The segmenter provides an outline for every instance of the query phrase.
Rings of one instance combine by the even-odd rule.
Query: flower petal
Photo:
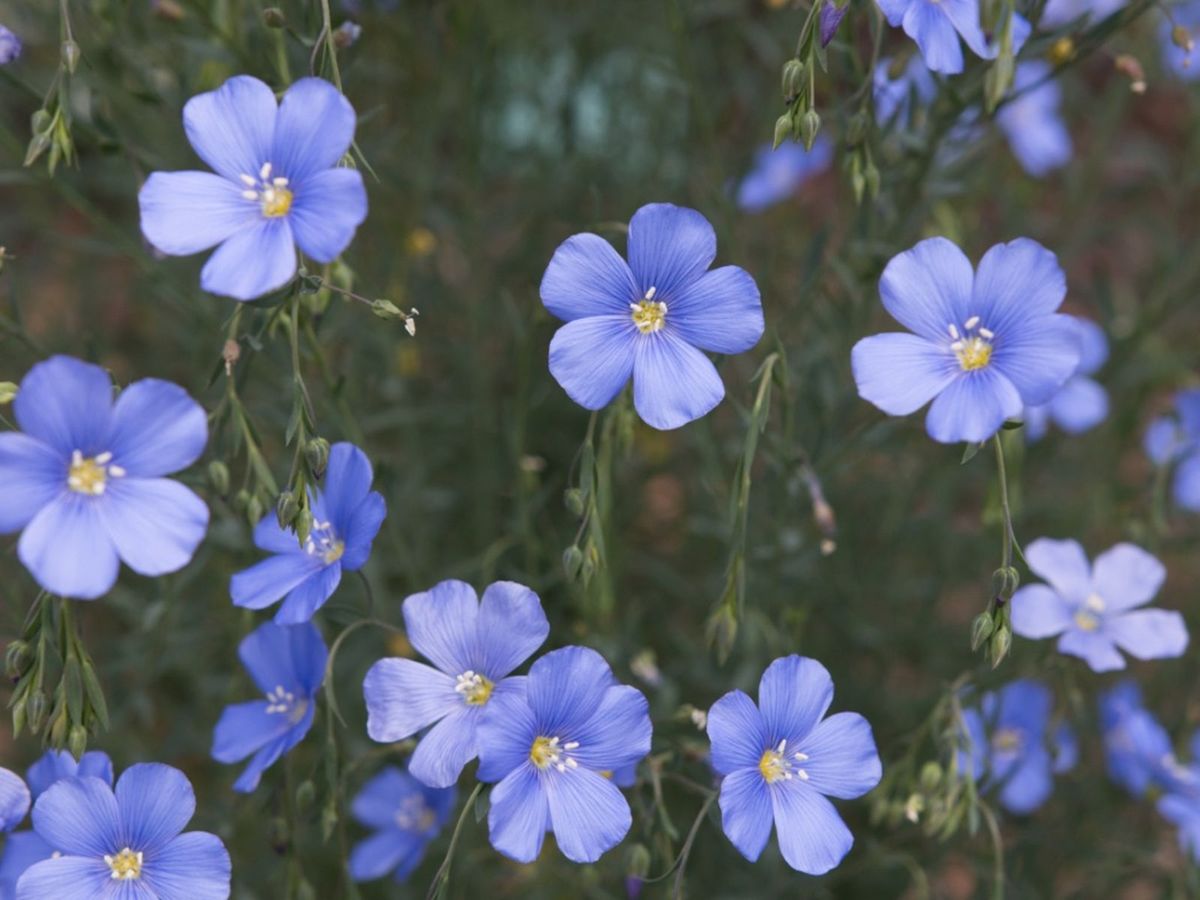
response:
[[[514,770],[492,789],[488,814],[489,838],[494,848],[503,855],[522,863],[533,862],[539,855],[550,820],[549,805],[533,764],[528,763]]]
[[[463,708],[462,698],[455,690],[454,677],[409,659],[387,658],[373,664],[364,680],[364,695],[368,712],[367,732],[374,741],[387,742],[403,740],[447,715]]]
[[[194,815],[196,802],[191,784],[181,770],[158,763],[140,763],[128,767],[118,780],[115,789],[116,800],[119,807],[124,845],[149,853],[163,848],[181,832]]]
[[[29,787],[17,774],[0,766],[0,832],[12,831],[25,817],[31,804],[31,795]]]
[[[423,836],[388,826],[355,845],[349,858],[349,870],[355,881],[367,881],[381,878],[398,869],[412,857],[422,855],[429,841]]]
[[[864,338],[857,342],[852,351],[852,369],[860,396],[889,415],[907,415],[921,408],[947,387],[961,371],[953,355],[937,344],[913,334],[885,333]]]
[[[783,858],[793,869],[812,875],[824,874],[837,866],[853,846],[853,837],[833,806],[829,801],[803,782],[794,779],[778,782],[770,788],[778,841]]]
[[[970,315],[980,315],[982,324],[1000,336],[1004,336],[1014,323],[1053,313],[1059,308],[1067,292],[1066,278],[1055,254],[1037,242],[1027,238],[1018,238],[1010,242],[998,244],[990,248],[980,261],[976,273]],[[1068,328],[1074,331],[1075,325],[1069,323]]]
[[[305,581],[315,578],[325,565],[319,558],[305,553],[289,553],[269,557],[249,568],[233,575],[230,584],[230,593],[234,605],[251,609],[262,609],[275,603]]]
[[[1120,543],[1097,556],[1092,567],[1091,580],[1091,589],[1102,597],[1108,611],[1124,611],[1146,604],[1158,593],[1166,577],[1166,567],[1153,555],[1131,543]]]
[[[1074,629],[1067,631],[1060,636],[1057,645],[1059,652],[1079,657],[1085,660],[1094,672],[1104,672],[1124,669],[1126,665],[1125,660],[1115,646],[1111,638],[1099,632]]]
[[[1051,400],[1048,407],[1054,420],[1062,430],[1070,434],[1080,434],[1089,430],[1102,422],[1108,416],[1109,404],[1107,391],[1095,381],[1085,376],[1078,375],[1069,379]]]
[[[628,239],[628,261],[638,288],[637,296],[642,296],[652,287],[656,288],[655,299],[669,303],[679,298],[677,293],[695,282],[710,266],[716,255],[716,235],[709,221],[696,210],[667,203],[653,203],[641,207],[630,220]]]
[[[1033,812],[1045,802],[1052,790],[1052,763],[1048,752],[1043,746],[1031,747],[1015,768],[1006,778],[1000,793],[1000,802],[1009,811],[1018,814],[1027,814]]]
[[[203,832],[191,832],[177,836],[157,852],[152,860],[144,867],[143,877],[148,887],[156,893],[158,900],[226,900],[230,895],[231,863],[228,851],[216,835]]]
[[[201,456],[208,440],[207,417],[203,408],[180,386],[160,379],[143,379],[128,386],[119,396],[114,407],[107,449],[113,453],[115,463],[119,464],[128,475],[136,477],[160,477],[188,468]]]
[[[940,0],[934,7],[940,10],[951,22],[957,32],[972,51],[982,58],[990,58],[995,55],[989,48],[980,23],[980,7],[977,0]],[[1014,22],[1014,44],[1016,44],[1015,32],[1019,29]],[[1020,48],[1018,43],[1013,52]]]
[[[531,666],[526,685],[526,695],[539,727],[546,730],[547,734],[571,733],[584,727],[603,702],[607,691],[615,682],[609,665],[599,653],[589,648],[577,646],[568,646],[545,654]]]
[[[740,769],[725,776],[720,785],[719,803],[722,815],[722,829],[736,849],[750,862],[757,861],[770,836],[774,820],[770,792],[757,767]]]
[[[266,770],[303,739],[311,727],[315,710],[310,704],[305,712],[304,716],[298,724],[261,748],[252,758],[234,784],[233,789],[240,793],[251,793],[257,789]]]
[[[275,622],[281,625],[294,625],[309,622],[318,609],[322,607],[335,591],[340,583],[342,568],[340,563],[335,562],[324,566],[312,577],[300,583],[290,592],[276,613]]]
[[[551,341],[549,351],[549,367],[551,374],[572,400],[587,409],[600,409],[612,401],[628,382],[633,372],[635,351],[638,345],[638,330],[627,313],[575,319],[558,329]]]
[[[481,601],[478,616],[478,650],[481,670],[494,682],[508,675],[537,651],[549,635],[549,624],[537,594],[525,585],[502,580],[487,587]]]
[[[115,582],[119,567],[118,555],[101,516],[99,499],[67,491],[37,513],[22,533],[18,543],[18,556],[41,586],[52,593],[79,599],[94,599],[106,593]]]
[[[23,529],[39,511],[66,489],[68,462],[62,455],[40,440],[18,432],[0,432],[0,481],[4,486],[4,502],[0,506],[0,533],[7,533]]]
[[[395,766],[387,766],[369,780],[352,800],[351,811],[356,820],[365,826],[375,829],[393,828],[396,824],[395,818],[396,810],[409,798],[421,795],[421,786],[411,775]]]
[[[511,678],[498,684],[495,692],[484,708],[477,727],[477,737],[480,762],[477,774],[478,780],[490,783],[500,781],[519,768],[528,766],[532,744],[537,735],[538,723],[526,697],[527,679]]]
[[[434,663],[439,670],[454,676],[476,667],[479,604],[475,590],[463,581],[447,580],[439,583],[428,591],[408,596],[403,603],[403,614],[409,640],[415,649]]]
[[[279,738],[291,728],[287,715],[267,712],[268,702],[261,700],[226,706],[214,730],[211,754],[216,761],[227,764],[237,763],[255,753],[268,743]]]
[[[297,536],[294,531],[289,529],[285,530],[279,526],[277,515],[272,511],[260,519],[254,530],[254,543],[257,548],[276,554],[285,553],[299,553],[303,552]]]
[[[1001,427],[1006,419],[1019,417],[1024,406],[1022,398],[1010,380],[993,366],[961,374],[951,382],[932,403],[926,418],[926,430],[931,437],[942,443],[981,442],[993,436]]]
[[[902,21],[902,28],[918,45],[925,63],[931,71],[943,74],[956,74],[962,72],[964,62],[958,34],[953,23],[936,4],[917,0],[908,5]]]
[[[162,253],[175,256],[191,255],[208,249],[226,240],[243,227],[251,226],[262,215],[258,203],[243,196],[244,187],[238,182],[206,171],[153,172],[140,189],[138,196],[142,234],[151,245]]]
[[[353,512],[344,533],[345,551],[340,561],[342,568],[348,571],[356,571],[365,565],[371,554],[373,542],[379,531],[386,516],[386,503],[381,493],[371,491]]]
[[[323,681],[328,654],[319,630],[311,623],[293,626],[282,626],[272,622],[265,622],[240,641],[238,652],[242,664],[263,693],[269,693],[281,687],[300,696],[314,696]]]
[[[1192,453],[1180,462],[1175,473],[1172,490],[1175,501],[1182,508],[1194,511],[1200,511],[1200,450]]]
[[[270,160],[277,110],[274,93],[264,82],[249,76],[237,76],[229,79],[217,90],[195,96],[186,103],[183,110],[184,127],[190,143],[200,157],[215,171],[226,178],[236,182],[242,174],[257,177],[262,165]]]
[[[668,430],[680,427],[705,415],[720,403],[725,393],[722,381],[711,361],[700,351],[683,342],[668,329],[646,336],[636,342],[636,357],[634,367],[634,403],[640,417],[648,424],[660,430]]]
[[[18,426],[28,435],[45,443],[67,459],[78,449],[87,458],[110,449],[104,445],[110,426],[113,390],[111,379],[103,368],[67,356],[55,356],[33,366],[22,380],[13,408]]]
[[[579,743],[579,748],[572,754],[583,767],[598,771],[615,771],[634,764],[646,756],[651,750],[652,727],[646,698],[640,691],[628,685],[615,685],[608,688],[600,704],[585,724],[570,734],[570,739]]]
[[[18,882],[16,897],[20,900],[40,900],[47,897],[56,900],[94,900],[108,895],[112,872],[100,856],[79,856],[67,855],[44,860],[28,868]]]
[[[280,102],[274,130],[273,150],[270,159],[278,172],[307,189],[313,175],[336,165],[348,151],[353,141],[356,119],[352,105],[333,84],[320,78],[306,77],[298,80],[289,87]]]
[[[1085,599],[1092,591],[1092,568],[1081,545],[1073,540],[1060,540],[1039,538],[1026,546],[1024,556],[1031,570],[1050,584],[1063,599],[1077,603]]]
[[[760,292],[752,276],[741,267],[725,266],[707,272],[675,295],[669,305],[666,320],[667,326],[689,345],[715,353],[734,354],[750,350],[761,338],[765,328]]]
[[[338,168],[318,173],[306,178],[303,184],[297,187],[289,218],[296,243],[302,252],[320,263],[331,263],[349,246],[359,225],[365,220],[368,209],[367,195],[361,173],[354,169]]]
[[[23,873],[38,862],[52,858],[54,850],[32,830],[13,833],[6,837],[2,855],[0,855],[0,896],[6,900],[15,900],[17,883]]]
[[[1079,355],[1078,333],[1068,315],[1039,316],[1030,319],[1011,321],[1004,332],[998,331],[990,367],[1004,374],[1015,386],[1026,404],[1038,405],[1050,402],[1078,367]]]
[[[457,709],[453,709],[422,737],[409,762],[409,772],[420,781],[430,787],[445,788],[453,786],[458,780],[464,767],[477,756],[478,748],[476,730],[480,709],[465,706],[460,702]]]
[[[554,772],[543,778],[552,826],[559,849],[569,860],[579,863],[592,863],[623,839],[631,827],[632,819],[628,802],[611,780],[583,767],[562,772]]]
[[[120,558],[136,573],[153,577],[177,571],[190,562],[207,529],[210,512],[202,500],[183,484],[166,478],[122,478],[110,480],[102,502],[95,505]]]
[[[1073,608],[1063,601],[1059,594],[1046,585],[1034,584],[1020,588],[1011,598],[1011,615],[1013,632],[1029,639],[1040,639],[1056,636],[1073,626]]]
[[[1075,316],[1073,318],[1078,333],[1081,356],[1078,373],[1082,375],[1091,375],[1098,371],[1108,359],[1109,351],[1107,335],[1104,329],[1096,323],[1088,319]]]
[[[1180,612],[1155,609],[1146,609],[1128,612],[1107,620],[1105,624],[1106,632],[1121,649],[1140,660],[1180,657],[1188,646],[1188,629]]]
[[[338,442],[331,447],[321,497],[324,503],[325,513],[338,535],[343,535],[353,518],[354,513],[369,494],[374,475],[371,464],[365,453],[354,445],[347,442]]]
[[[566,322],[591,317],[613,315],[629,320],[631,304],[644,296],[639,291],[629,267],[608,241],[595,234],[583,233],[570,237],[557,248],[543,276],[539,291],[543,304],[552,315]]]
[[[111,852],[121,838],[120,817],[118,805],[111,788],[98,778],[64,778],[41,794],[34,806],[32,818],[35,831],[49,844],[64,854],[100,857]]]
[[[764,672],[760,679],[758,700],[766,733],[772,747],[785,738],[789,744],[797,743],[811,733],[827,710],[833,698],[833,682],[827,669],[816,660],[793,654],[773,661]]]
[[[824,795],[845,799],[857,798],[870,791],[880,782],[882,767],[869,722],[859,714],[842,712],[822,720],[796,749],[807,755],[808,759],[799,762],[799,767],[807,773],[809,786]]]
[[[711,763],[716,772],[727,775],[739,769],[757,766],[764,752],[772,744],[758,708],[748,695],[738,689],[727,693],[709,708],[707,720],[707,730],[711,743]]]
[[[949,342],[948,325],[960,326],[969,314],[965,312],[971,297],[974,274],[970,262],[960,249],[949,240],[938,237],[923,240],[909,250],[899,254],[890,261],[881,276],[879,288],[883,304],[891,316],[915,334],[937,343]]]
[[[244,301],[252,300],[283,287],[294,277],[297,266],[296,255],[291,228],[286,218],[261,219],[261,221],[237,232],[219,246],[206,263],[201,272],[201,286],[207,292]]]

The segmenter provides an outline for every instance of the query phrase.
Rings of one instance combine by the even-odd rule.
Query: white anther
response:
[[[653,300],[657,290],[656,286],[652,286],[645,292],[644,299],[648,301]]]
[[[253,177],[247,174],[242,174],[239,176],[243,183],[250,187],[256,187],[257,181]]]
[[[265,182],[269,180],[272,169],[272,164],[269,162],[265,162],[260,169],[259,176],[261,181]]]
[[[948,324],[948,333],[952,338],[957,340],[960,336],[959,332],[957,328],[954,324]]]
[[[577,749],[580,746],[578,741],[571,741],[563,744],[563,749],[569,751]]]
[[[979,328],[979,334],[986,339],[991,340],[995,335],[991,330],[984,328]]]
[[[977,314],[968,318],[964,324],[966,329],[969,330],[973,329],[980,323],[980,318]]]

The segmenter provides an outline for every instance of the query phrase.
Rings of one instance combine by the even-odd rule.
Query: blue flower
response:
[[[1120,9],[1125,5],[1126,0],[1048,0],[1039,22],[1040,26],[1047,28],[1056,28],[1086,17],[1096,20],[1106,18]]]
[[[22,50],[22,44],[16,35],[11,30],[0,24],[0,65],[5,65],[15,61],[20,57]]]
[[[824,718],[833,697],[833,683],[827,670],[818,661],[793,654],[773,661],[760,678],[757,707],[748,695],[737,689],[726,694],[710,707],[707,723],[713,769],[722,776],[719,799],[724,832],[739,852],[753,863],[765,848],[774,825],[783,857],[791,868],[814,876],[830,871],[842,861],[853,845],[853,836],[827,797],[850,799],[864,795],[878,784],[882,770],[870,726],[860,714],[844,712]]]
[[[891,26],[903,28],[906,34],[916,42],[929,69],[935,72],[950,74],[963,72],[964,62],[959,36],[977,56],[987,59],[995,57],[980,25],[979,0],[876,0]]]
[[[180,833],[195,813],[195,795],[183,772],[168,766],[154,763],[133,765],[123,773],[114,790],[98,777],[79,777],[60,780],[39,797],[32,812],[35,833],[62,855],[36,863],[21,876],[17,890],[18,900],[55,900],[66,897],[135,897],[151,900],[221,900],[230,896],[231,858],[217,836],[202,832]]]
[[[534,663],[526,680],[515,689],[492,698],[479,723],[479,780],[499,783],[491,790],[488,820],[491,843],[501,853],[520,862],[531,862],[538,857],[547,830],[554,833],[559,850],[573,862],[591,863],[626,837],[632,821],[628,802],[609,776],[642,759],[650,750],[652,729],[645,697],[633,687],[617,684],[607,663],[595,650],[571,645],[547,654]]]
[[[1096,673],[1124,668],[1126,663],[1118,648],[1140,660],[1180,657],[1188,644],[1188,631],[1179,612],[1156,609],[1137,609],[1152,600],[1165,579],[1166,570],[1156,558],[1132,544],[1121,543],[1104,552],[1090,565],[1081,546],[1073,540],[1054,540],[1042,538],[1026,546],[1024,556],[1032,571],[1050,583],[1024,586],[1013,595],[1011,607],[1013,632],[1033,640],[1058,636],[1058,651],[1083,658]]]
[[[675,429],[706,414],[724,398],[724,386],[713,364],[701,351],[725,354],[741,353],[755,346],[764,331],[760,294],[752,277],[740,267],[726,266],[709,271],[716,254],[716,236],[710,223],[696,210],[661,203],[642,206],[629,222],[628,265],[606,240],[594,234],[575,234],[558,247],[542,279],[540,294],[547,311],[568,323],[558,330],[550,344],[549,369],[572,400],[592,411],[607,406],[633,377],[635,407],[643,420],[657,429]]]
[[[1053,253],[1026,237],[990,248],[974,273],[966,256],[946,238],[930,238],[891,259],[880,280],[880,291],[886,311],[915,334],[888,333],[861,339],[852,350],[852,367],[860,396],[890,415],[908,415],[933,400],[925,422],[928,434],[941,443],[984,441],[996,433],[1007,419],[1019,416],[1025,406],[1047,403],[1078,366],[1079,352],[1076,329],[1070,317],[1055,314],[1066,293],[1065,277]]]
[[[833,144],[825,137],[818,137],[810,152],[798,143],[786,142],[774,151],[770,144],[761,145],[756,152],[753,169],[741,180],[737,190],[736,201],[739,208],[749,212],[760,212],[791,197],[804,182],[827,169],[832,158]]]
[[[1109,406],[1107,391],[1091,377],[1104,363],[1108,356],[1108,344],[1103,328],[1088,320],[1073,317],[1078,331],[1080,351],[1080,362],[1075,373],[1047,404],[1026,408],[1023,415],[1027,439],[1033,443],[1045,435],[1051,421],[1070,434],[1080,434],[1096,426],[1107,417]]]
[[[1059,82],[1051,77],[1052,67],[1044,61],[1022,62],[1016,69],[1013,88],[1014,96],[1000,108],[997,114],[997,124],[1005,135],[1012,151],[1025,172],[1035,177],[1042,177],[1070,162],[1073,150],[1071,139],[1061,116],[1062,91]]]
[[[234,605],[261,610],[286,597],[274,620],[280,624],[297,624],[309,621],[338,587],[343,571],[355,571],[366,565],[372,545],[387,512],[383,495],[370,489],[373,478],[372,466],[363,451],[351,444],[342,442],[332,445],[323,490],[314,490],[309,497],[314,520],[308,537],[302,545],[293,531],[281,529],[274,513],[264,516],[254,531],[254,542],[260,549],[276,554],[231,577],[230,591]]]
[[[328,653],[320,633],[311,622],[289,627],[267,622],[243,639],[239,647],[239,658],[266,699],[227,706],[214,730],[212,757],[221,763],[233,764],[253,755],[250,763],[234,785],[235,790],[248,793],[256,789],[263,772],[302,740],[311,728],[315,710],[315,697],[323,681]]]
[[[908,122],[914,110],[927,106],[937,93],[937,84],[931,72],[919,56],[911,56],[901,69],[894,70],[897,61],[889,58],[881,60],[876,66],[873,77],[873,90],[876,118],[882,124],[896,123],[902,125]]]
[[[1051,693],[1043,684],[1029,679],[1019,679],[1008,684],[998,693],[988,693],[982,698],[980,710],[964,709],[960,737],[962,742],[958,757],[958,768],[965,774],[989,787],[998,785],[1000,804],[1015,814],[1028,814],[1040,807],[1051,794],[1054,774],[1070,770],[1077,760],[1077,745],[1070,729],[1060,725],[1050,737],[1047,733],[1052,703]]]
[[[330,263],[347,247],[368,209],[362,176],[354,169],[336,167],[353,142],[355,111],[337,89],[319,78],[304,78],[291,85],[278,105],[270,87],[251,76],[236,76],[215,91],[193,97],[183,108],[184,125],[190,144],[215,173],[193,171],[151,174],[139,193],[142,233],[152,245],[165,254],[185,257],[220,245],[202,269],[201,286],[209,292],[247,301],[280,288],[293,278],[297,268],[296,248],[319,263]]]
[[[113,402],[113,387],[104,368],[59,355],[33,367],[24,377],[13,405],[20,432],[0,433],[0,484],[4,485],[0,514],[0,534],[22,530],[17,554],[43,588],[53,594],[89,600],[105,594],[114,584],[121,560],[140,575],[157,576],[176,571],[188,563],[205,533],[209,516],[205,503],[188,488],[163,476],[188,467],[202,454],[208,436],[205,411],[179,386],[152,378],[133,383]]]
[[[376,832],[353,848],[349,862],[350,873],[356,881],[373,880],[391,873],[397,882],[403,882],[419,865],[430,842],[436,838],[446,823],[456,801],[456,790],[452,788],[431,788],[421,783],[410,774],[395,767],[387,767],[367,783],[353,801],[352,813],[359,822]]]
[[[429,726],[435,726],[421,739],[408,765],[412,775],[431,787],[448,787],[457,781],[465,765],[479,754],[477,731],[481,716],[491,702],[511,692],[522,693],[524,678],[508,676],[541,646],[550,630],[538,596],[525,586],[510,582],[497,582],[485,589],[481,603],[471,585],[450,579],[404,600],[403,611],[408,637],[414,648],[435,663],[435,668],[404,658],[383,659],[371,667],[363,683],[368,713],[368,734],[375,740],[386,743],[402,740]]]
[[[1156,465],[1164,466],[1174,464],[1175,468],[1172,484],[1172,492],[1175,502],[1184,509],[1200,512],[1200,388],[1178,392],[1176,399],[1177,418],[1157,418],[1147,430],[1143,445],[1147,454]]]
[[[1107,768],[1110,777],[1135,797],[1141,798],[1151,786],[1167,789],[1180,788],[1193,781],[1193,776],[1176,761],[1170,737],[1158,721],[1143,705],[1140,691],[1134,682],[1125,680],[1100,696],[1099,700],[1100,718]]]
[[[29,809],[31,801],[31,793],[24,780],[8,769],[0,768],[0,832],[11,831],[23,820]]]
[[[1194,35],[1200,28],[1200,2],[1191,0],[1180,4],[1170,6],[1170,15],[1161,15],[1158,30],[1158,34],[1164,65],[1177,77],[1185,81],[1194,81],[1200,77],[1200,61],[1196,57],[1195,51],[1190,52],[1176,45],[1173,40],[1172,29],[1175,24],[1181,25]]]
[[[22,874],[33,865],[44,860],[52,858],[55,851],[33,831],[21,831],[10,835],[5,839],[3,855],[0,859],[0,900],[17,900],[17,885]]]

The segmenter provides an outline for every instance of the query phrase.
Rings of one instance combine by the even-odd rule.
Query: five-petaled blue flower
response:
[[[266,699],[236,704],[226,708],[214,730],[212,755],[217,761],[228,764],[237,763],[253,754],[251,761],[234,785],[235,790],[248,793],[256,789],[263,772],[302,740],[311,728],[314,719],[315,697],[323,681],[328,652],[319,631],[311,622],[290,626],[267,622],[244,638],[239,647],[239,658]]]
[[[0,832],[10,831],[22,821],[28,811],[31,801],[31,793],[24,780],[8,769],[0,768]]]
[[[1015,814],[1028,814],[1040,807],[1051,794],[1054,774],[1069,771],[1078,761],[1078,746],[1073,733],[1064,722],[1051,735],[1047,733],[1053,699],[1047,686],[1029,679],[1017,679],[997,692],[983,695],[980,710],[964,709],[958,764],[960,771],[976,780],[984,780],[987,786],[998,786],[1001,806]]]
[[[0,65],[5,65],[15,61],[20,57],[22,50],[22,45],[18,37],[11,30],[0,24]]]
[[[327,81],[309,77],[293,83],[278,105],[270,87],[252,76],[236,76],[216,90],[193,97],[183,108],[185,133],[195,151],[215,172],[153,172],[139,193],[142,233],[155,248],[168,255],[192,255],[220,244],[203,268],[200,284],[206,291],[247,301],[280,288],[293,278],[297,268],[296,248],[319,263],[330,263],[347,247],[368,209],[362,175],[354,169],[336,167],[354,141],[355,113],[347,99]]]
[[[493,697],[479,722],[479,780],[499,783],[491,790],[488,820],[491,843],[498,851],[519,862],[532,862],[539,854],[547,831],[553,832],[560,851],[573,862],[592,863],[626,836],[632,821],[628,803],[611,776],[642,759],[650,751],[652,728],[645,697],[633,687],[617,684],[607,663],[595,650],[572,645],[547,654],[534,663],[526,680],[514,690]]]
[[[1033,640],[1058,636],[1058,651],[1083,658],[1095,672],[1123,669],[1126,663],[1118,648],[1140,660],[1180,657],[1188,643],[1188,631],[1179,612],[1156,609],[1137,609],[1152,600],[1165,579],[1166,569],[1154,556],[1131,544],[1121,543],[1104,552],[1090,565],[1081,546],[1073,540],[1042,539],[1030,543],[1023,554],[1032,571],[1050,583],[1024,586],[1011,598],[1013,632]]]
[[[381,660],[371,667],[364,681],[364,694],[368,710],[368,734],[379,742],[400,741],[434,724],[418,745],[408,765],[412,775],[431,787],[448,787],[457,781],[464,766],[479,754],[477,731],[480,717],[490,702],[508,693],[522,691],[524,678],[509,675],[541,646],[550,630],[538,596],[525,586],[511,582],[497,582],[485,589],[481,603],[472,587],[464,582],[449,579],[404,600],[403,611],[408,637],[413,647],[433,662],[436,669],[409,659],[395,658]]]
[[[754,278],[737,265],[708,270],[716,255],[716,235],[709,221],[695,210],[658,202],[639,208],[628,225],[628,265],[606,240],[592,233],[574,235],[558,247],[543,277],[539,293],[547,310],[567,323],[556,332],[549,349],[549,371],[573,400],[588,409],[597,410],[610,403],[633,377],[635,406],[643,421],[660,430],[675,429],[708,413],[724,398],[724,384],[712,363],[701,350],[730,355],[747,351],[759,341],[765,328],[760,297]]]
[[[979,0],[876,0],[891,26],[903,28],[906,34],[916,42],[928,68],[935,72],[949,74],[962,72],[965,64],[959,40],[959,36],[977,56],[987,59],[993,58],[995,54],[988,42],[980,24]]]
[[[146,900],[224,900],[230,894],[231,862],[219,837],[205,832],[181,833],[195,812],[195,793],[183,772],[169,766],[154,763],[133,765],[123,773],[114,790],[100,778],[90,776],[61,779],[38,798],[32,811],[35,833],[60,854],[32,865],[18,880],[17,900],[51,900],[55,898],[135,897]]]
[[[57,355],[34,366],[24,377],[13,406],[21,432],[0,433],[0,481],[4,486],[0,515],[0,534],[23,529],[18,545],[19,558],[43,588],[54,594],[83,599],[97,599],[114,585],[121,560],[141,575],[156,576],[174,572],[188,563],[207,528],[209,513],[205,503],[188,488],[163,476],[190,466],[201,454],[208,438],[204,410],[178,385],[149,378],[130,384],[113,403],[113,386],[104,368]]]
[[[356,881],[372,880],[391,874],[397,882],[402,882],[419,866],[429,844],[442,830],[454,806],[456,795],[455,788],[433,788],[423,784],[407,772],[390,765],[369,781],[354,799],[350,810],[359,822],[375,831],[373,835],[354,846],[349,861],[349,871]]]
[[[1200,512],[1200,388],[1178,392],[1176,399],[1177,417],[1163,417],[1153,421],[1146,433],[1143,446],[1147,454],[1154,463],[1161,466],[1176,465],[1171,488],[1176,503],[1184,509]]]
[[[737,189],[736,202],[740,209],[750,212],[760,212],[793,196],[800,186],[811,178],[828,169],[833,155],[833,145],[826,137],[819,136],[809,151],[804,146],[790,141],[773,150],[770,144],[763,144],[756,150],[753,169],[744,176]]]
[[[852,349],[852,367],[860,395],[890,415],[908,415],[933,400],[925,422],[928,435],[942,443],[985,441],[997,432],[1007,418],[1018,417],[1025,406],[1046,404],[1077,367],[1080,353],[1075,325],[1069,317],[1055,313],[1066,294],[1066,279],[1053,253],[1026,237],[990,248],[974,273],[967,257],[946,238],[930,238],[891,259],[880,280],[880,291],[886,311],[915,334],[889,333],[862,338]]]
[[[265,516],[254,530],[254,542],[258,548],[276,554],[231,577],[230,593],[235,605],[260,610],[286,597],[274,620],[280,624],[296,624],[309,621],[338,587],[343,571],[356,571],[364,566],[387,511],[383,495],[370,489],[374,474],[367,456],[356,446],[343,442],[332,445],[323,490],[313,490],[309,499],[314,522],[307,538],[302,545],[293,531],[281,529],[274,513]]]
[[[723,776],[719,798],[724,832],[737,849],[752,862],[759,858],[775,825],[781,854],[791,868],[812,875],[825,873],[837,866],[853,846],[853,836],[827,797],[850,799],[864,795],[879,783],[882,769],[870,726],[860,714],[844,712],[824,718],[833,697],[833,682],[827,670],[818,661],[793,654],[773,661],[759,681],[758,705],[740,689],[727,693],[710,708],[707,722],[713,768]]]
[[[1135,797],[1141,798],[1152,785],[1170,792],[1200,785],[1193,774],[1176,760],[1170,736],[1160,723],[1143,705],[1140,689],[1132,680],[1124,680],[1100,696],[1099,715],[1108,772],[1111,778]]]
[[[1044,437],[1052,421],[1068,434],[1080,434],[1096,426],[1107,417],[1109,406],[1107,390],[1091,377],[1104,363],[1108,356],[1108,344],[1103,328],[1089,320],[1073,317],[1077,327],[1080,349],[1080,362],[1074,375],[1068,379],[1047,404],[1026,408],[1023,415],[1027,439],[1032,442]]]
[[[997,124],[1005,136],[1013,153],[1024,170],[1033,177],[1042,177],[1070,162],[1073,150],[1070,135],[1061,116],[1062,91],[1059,82],[1051,78],[1052,67],[1044,61],[1030,61],[1019,64],[1015,72],[1013,90],[1015,96],[1004,104],[997,113]]]

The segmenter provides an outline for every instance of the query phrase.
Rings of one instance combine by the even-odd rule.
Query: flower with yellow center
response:
[[[650,334],[661,330],[665,325],[667,306],[665,302],[653,300],[658,288],[652,286],[646,292],[642,300],[630,303],[631,311],[631,317],[635,325],[642,334]]]
[[[965,322],[963,332],[954,324],[948,324],[948,332],[952,340],[950,347],[955,355],[963,371],[973,371],[984,368],[990,363],[992,357],[994,333],[980,324],[980,317],[976,315],[971,317]]]
[[[560,737],[549,738],[544,736],[538,736],[533,742],[529,754],[531,762],[540,770],[546,770],[552,767],[561,773],[565,773],[569,769],[574,769],[578,767],[577,761],[573,758],[566,756],[567,752],[578,749],[579,743],[575,741],[560,743]]]
[[[787,740],[783,739],[776,747],[765,749],[759,761],[758,768],[765,781],[769,784],[782,780],[790,780],[794,777],[804,780],[808,780],[808,773],[803,769],[798,767],[797,763],[808,760],[808,755],[800,752],[794,752],[790,759],[787,755],[786,750]]]
[[[105,863],[109,866],[112,880],[136,880],[140,878],[143,864],[143,852],[134,852],[131,848],[127,847],[114,855],[107,855],[103,857]]]
[[[1099,628],[1101,614],[1106,610],[1106,603],[1097,593],[1091,593],[1079,609],[1075,611],[1073,618],[1075,622],[1082,630],[1091,632]]]
[[[272,164],[268,162],[261,167],[257,179],[253,176],[246,174],[239,176],[246,187],[242,194],[245,199],[258,202],[264,217],[275,218],[287,215],[293,203],[293,194],[289,187],[289,179],[281,176],[272,177]]]
[[[481,706],[487,703],[491,696],[495,684],[485,676],[472,670],[467,670],[456,677],[455,691],[461,695],[465,703],[470,706]]]
[[[75,492],[93,496],[98,496],[104,494],[109,477],[118,478],[125,475],[125,469],[111,463],[113,456],[111,452],[105,452],[93,457],[84,457],[81,451],[74,450],[68,469],[68,487]]]

